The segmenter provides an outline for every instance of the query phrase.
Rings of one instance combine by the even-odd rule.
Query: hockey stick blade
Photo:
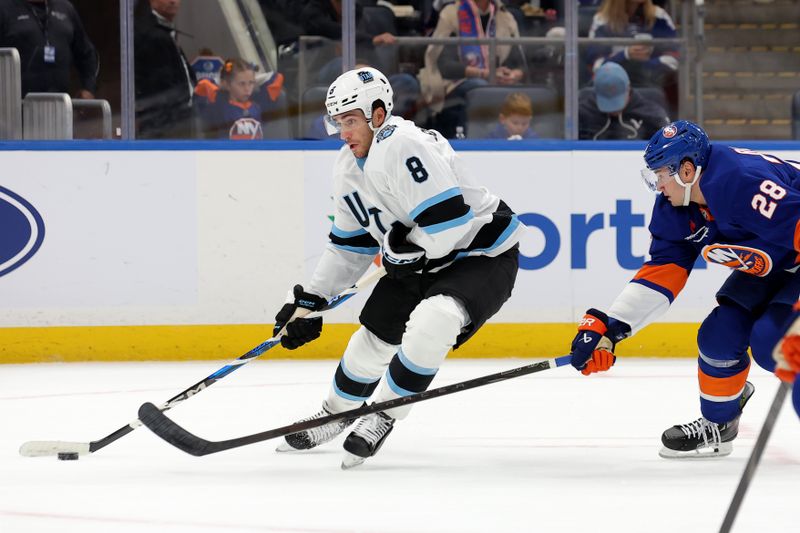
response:
[[[61,453],[77,453],[82,456],[94,453],[122,437],[130,433],[142,425],[140,419],[136,419],[99,440],[88,442],[52,441],[29,441],[22,444],[19,450],[20,455],[28,457],[52,456]],[[165,411],[188,399],[253,360],[280,343],[280,339],[285,329],[285,325],[282,330],[272,337],[185,390],[169,399],[157,409]],[[330,299],[322,312],[335,308],[349,299],[366,286],[370,285],[385,275],[386,271],[382,266],[363,276],[352,286]],[[290,320],[296,318],[317,316],[320,312],[310,313],[306,310],[298,309]]]
[[[172,445],[191,455],[203,456],[288,435],[343,419],[361,417],[369,414],[419,402],[494,383],[570,364],[572,356],[566,355],[509,370],[444,386],[408,396],[402,397],[315,419],[303,421],[263,432],[223,441],[210,441],[192,434],[165,415],[158,407],[151,403],[144,403],[138,411],[140,421],[161,438]]]
[[[19,450],[20,455],[27,457],[34,457],[53,456],[62,453],[78,453],[81,457],[90,453],[90,443],[75,442],[67,441],[30,441],[22,444]]]

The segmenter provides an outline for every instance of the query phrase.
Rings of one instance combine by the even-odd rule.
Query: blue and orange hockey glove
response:
[[[623,322],[609,317],[604,313],[595,309],[589,309],[579,323],[578,332],[571,344],[572,366],[581,371],[583,375],[589,375],[596,372],[607,371],[615,363],[616,357],[613,353],[615,347],[618,342],[630,335],[631,327]]]

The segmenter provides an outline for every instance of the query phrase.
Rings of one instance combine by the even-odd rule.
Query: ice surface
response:
[[[354,471],[340,470],[342,437],[318,450],[300,454],[276,454],[275,440],[197,459],[171,447],[143,428],[80,461],[20,457],[17,451],[22,441],[43,439],[88,441],[101,438],[135,418],[138,406],[147,400],[158,404],[221,367],[227,361],[179,363],[85,363],[0,366],[0,532],[279,532],[302,533],[378,532],[533,532],[685,533],[717,532],[776,389],[778,381],[757,367],[750,374],[757,391],[746,410],[732,456],[720,460],[670,461],[658,457],[660,433],[667,427],[699,417],[694,360],[623,359],[608,374],[584,378],[567,366],[418,404],[407,419],[399,423],[379,454]],[[337,362],[256,361],[175,408],[169,415],[199,435],[218,440],[270,429],[316,412],[328,387]],[[734,532],[799,531],[795,496],[800,492],[800,422],[787,401],[735,525]],[[522,359],[472,360],[447,360],[433,384],[437,386],[531,363]]]

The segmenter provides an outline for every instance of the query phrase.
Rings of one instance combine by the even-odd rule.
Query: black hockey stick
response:
[[[729,533],[732,527],[747,490],[762,456],[788,392],[791,387],[791,383],[781,382],[768,412],[735,493],[720,529],[720,533]]]
[[[189,432],[165,415],[158,407],[151,403],[146,403],[141,406],[138,413],[142,423],[164,440],[187,453],[196,456],[203,456],[264,441],[320,426],[342,419],[354,418],[389,409],[419,402],[494,383],[570,364],[571,354],[513,369],[444,386],[408,396],[402,397],[315,419],[303,421],[263,432],[223,441],[208,441]]]
[[[141,421],[137,419],[101,439],[89,442],[51,441],[30,441],[23,443],[19,450],[20,455],[31,457],[56,455],[60,453],[76,453],[83,455],[94,453],[122,437],[130,433],[141,425]],[[285,331],[285,327],[278,333],[220,369],[171,398],[155,409],[165,411],[188,399],[261,355],[278,344]],[[324,310],[330,310],[340,305],[363,288],[373,283],[385,274],[385,269],[381,267],[362,277],[352,286],[329,300]],[[315,316],[305,309],[298,308],[287,323],[297,318]]]

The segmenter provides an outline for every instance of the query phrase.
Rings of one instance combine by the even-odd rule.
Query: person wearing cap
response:
[[[670,123],[667,113],[658,103],[648,100],[631,87],[628,75],[620,65],[609,62],[602,65],[596,72],[593,86],[581,90],[579,97],[579,139],[586,140],[648,140],[661,128]]]
[[[615,45],[589,44],[581,55],[594,73],[606,61],[618,63],[626,70],[634,87],[658,87],[665,91],[672,112],[677,109],[677,72],[681,58],[680,49],[676,42],[654,44],[653,39],[673,39],[678,36],[674,22],[668,12],[651,0],[604,0],[593,18],[588,37],[592,39],[615,38],[632,38],[629,45]]]

